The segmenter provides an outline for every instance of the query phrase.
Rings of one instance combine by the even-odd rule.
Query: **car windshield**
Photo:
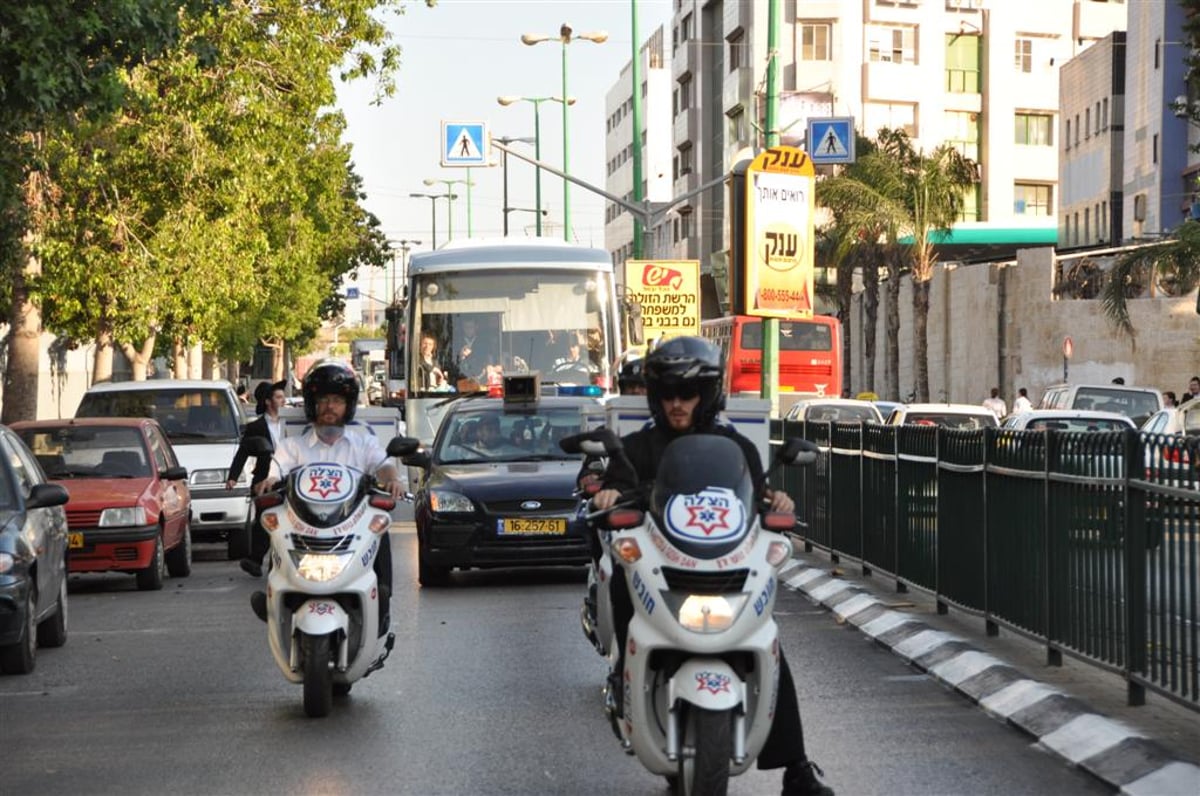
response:
[[[905,415],[905,424],[922,425],[937,425],[945,428],[962,429],[976,429],[988,427],[996,427],[998,422],[995,416],[989,413],[985,415],[942,413],[910,412]]]
[[[27,429],[19,432],[50,479],[87,478],[125,478],[149,477],[152,473],[141,435],[137,429],[124,427],[62,426],[53,428]]]
[[[559,448],[558,441],[564,437],[582,430],[582,417],[578,406],[565,406],[520,413],[505,413],[498,404],[495,409],[457,412],[447,417],[439,434],[434,455],[435,461],[442,464],[480,462],[577,459],[577,455],[566,454]]]
[[[805,419],[810,421],[829,422],[879,422],[879,416],[872,407],[847,405],[815,405],[808,408],[805,414]]]
[[[240,435],[240,416],[227,397],[226,391],[218,388],[149,388],[106,392],[90,392],[85,395],[76,414],[77,417],[150,417],[158,421],[173,444],[191,444],[218,441],[236,442]]]
[[[1090,410],[1116,412],[1131,417],[1147,417],[1160,409],[1160,404],[1153,393],[1140,390],[1123,390],[1116,388],[1095,387],[1097,388],[1078,388],[1072,408]]]
[[[1027,428],[1031,430],[1053,429],[1077,432],[1088,431],[1108,431],[1121,430],[1133,427],[1132,423],[1114,419],[1098,418],[1087,418],[1055,417],[1053,418],[1040,418],[1030,421]]]

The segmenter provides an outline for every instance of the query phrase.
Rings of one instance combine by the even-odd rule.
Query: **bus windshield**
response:
[[[501,383],[504,374],[540,372],[542,383],[598,385],[607,389],[612,384],[611,369],[618,349],[612,312],[610,274],[600,270],[561,270],[524,267],[511,270],[461,270],[413,275],[410,333],[412,337],[408,386],[410,397],[430,397],[439,393],[480,391]]]

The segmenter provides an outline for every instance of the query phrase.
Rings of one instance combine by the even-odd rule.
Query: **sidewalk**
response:
[[[987,637],[982,618],[952,609],[948,615],[937,615],[934,597],[921,592],[896,593],[892,577],[862,577],[857,561],[832,564],[827,552],[804,553],[798,540],[796,555],[781,571],[781,583],[833,612],[838,622],[847,622],[948,687],[954,689],[988,712],[1033,736],[1042,748],[1131,796],[1197,796],[1200,787],[1200,713],[1148,691],[1145,706],[1130,707],[1125,704],[1125,682],[1121,677],[1064,655],[1063,667],[1045,666],[1045,647],[1004,629],[998,637]]]

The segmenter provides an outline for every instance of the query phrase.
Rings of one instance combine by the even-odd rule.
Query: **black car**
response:
[[[577,502],[573,494],[581,462],[580,456],[564,454],[557,441],[583,429],[582,407],[597,401],[581,397],[547,397],[531,402],[513,402],[490,398],[469,398],[455,404],[443,419],[431,451],[421,451],[404,457],[405,464],[426,470],[416,495],[415,517],[419,543],[419,577],[422,586],[446,585],[452,568],[587,564],[589,557],[588,539],[572,524]],[[417,440],[408,440],[413,449]]]
[[[62,486],[49,483],[36,458],[17,435],[0,425],[0,672],[22,674],[34,670],[37,646],[56,647],[65,643],[67,634],[67,565],[68,535],[65,511],[62,507],[68,500],[68,493]]]

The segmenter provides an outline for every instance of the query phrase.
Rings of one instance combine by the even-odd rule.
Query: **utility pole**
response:
[[[643,173],[641,131],[641,72],[637,0],[630,0],[631,10],[632,56],[631,67],[632,89],[632,120],[633,131],[632,152],[633,198],[639,204],[644,199],[642,187]],[[633,259],[639,259],[643,257],[644,226],[640,218],[634,216]]]
[[[765,144],[768,149],[779,144],[778,117],[779,87],[779,57],[778,44],[780,36],[782,11],[782,0],[768,0],[768,60],[766,80]],[[762,344],[761,397],[771,402],[771,416],[779,417],[778,378],[779,319],[762,317]]]

